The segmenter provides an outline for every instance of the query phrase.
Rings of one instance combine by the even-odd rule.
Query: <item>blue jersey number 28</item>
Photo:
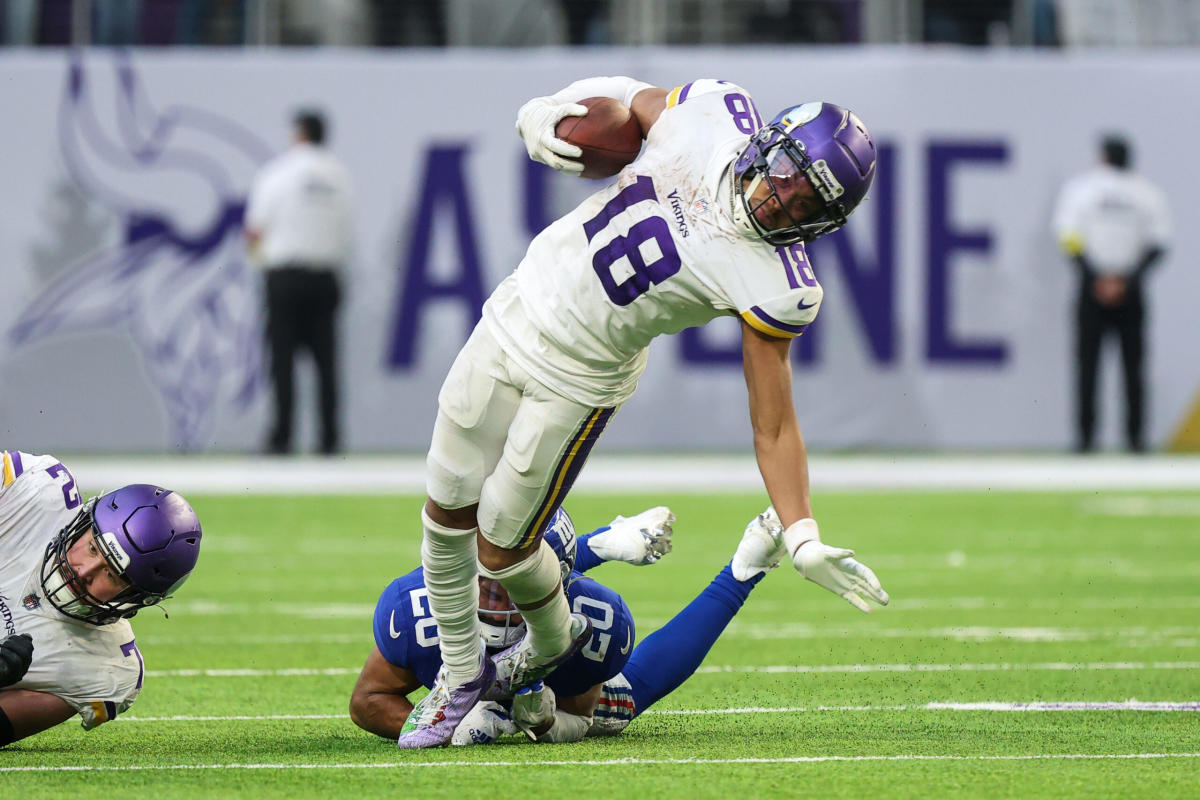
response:
[[[659,284],[677,273],[682,265],[667,221],[663,217],[651,216],[632,225],[626,235],[618,235],[595,252],[592,265],[610,300],[618,306],[625,306],[649,290],[652,285]],[[583,226],[589,242],[609,225],[614,218],[635,204],[658,201],[652,179],[647,176],[639,176],[634,183],[623,189]]]

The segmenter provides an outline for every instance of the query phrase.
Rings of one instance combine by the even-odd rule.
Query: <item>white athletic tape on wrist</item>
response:
[[[790,557],[794,560],[801,545],[807,541],[814,540],[820,542],[819,528],[815,520],[811,518],[804,518],[787,527],[782,534],[783,541]]]

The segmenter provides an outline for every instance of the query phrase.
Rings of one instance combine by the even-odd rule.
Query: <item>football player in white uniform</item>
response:
[[[768,494],[784,525],[783,541],[800,572],[867,611],[867,603],[847,587],[837,550],[822,545],[811,508],[805,446],[792,404],[789,345],[816,316],[823,293],[806,258],[804,243],[840,227],[865,196],[874,175],[877,154],[859,117],[832,103],[812,102],[786,109],[765,125],[744,89],[724,81],[700,80],[667,91],[623,76],[579,80],[552,96],[532,99],[518,111],[517,129],[533,159],[577,175],[581,150],[555,137],[555,124],[567,115],[587,115],[581,99],[605,95],[629,106],[647,141],[641,155],[604,188],[536,236],[519,266],[486,301],[481,321],[453,364],[442,388],[428,459],[422,562],[433,615],[440,631],[444,670],[419,717],[430,720],[398,738],[402,749],[444,745],[493,677],[478,640],[476,571],[502,583],[527,624],[525,684],[547,675],[590,635],[587,618],[571,614],[559,586],[558,560],[537,534],[559,506],[611,416],[633,394],[652,339],[732,313],[741,319],[744,363],[756,455]]]
[[[0,646],[0,747],[44,730],[79,714],[84,728],[90,730],[128,709],[140,692],[144,677],[144,663],[128,619],[140,609],[158,603],[173,593],[196,566],[202,530],[194,510],[180,495],[157,486],[135,483],[85,502],[69,470],[53,456],[0,450],[0,616],[5,630]]]

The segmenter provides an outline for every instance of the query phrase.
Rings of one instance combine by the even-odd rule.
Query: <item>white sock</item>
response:
[[[520,610],[526,624],[532,647],[536,654],[534,661],[541,660],[547,661],[563,652],[570,643],[570,612],[565,593],[561,591],[562,577],[558,558],[549,545],[541,541],[538,548],[522,562],[498,571],[481,570],[486,576],[499,580]],[[542,607],[527,610],[521,605],[539,601],[553,593],[554,597]]]
[[[422,508],[421,516],[424,530],[421,552],[430,609],[437,623],[442,661],[446,668],[448,685],[459,685],[470,681],[478,675],[483,655],[477,616],[478,605],[476,528],[465,530],[449,528],[433,522]]]

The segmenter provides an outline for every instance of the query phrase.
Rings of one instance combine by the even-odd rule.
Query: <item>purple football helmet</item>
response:
[[[810,102],[784,110],[756,133],[734,163],[733,185],[738,201],[734,205],[734,218],[742,229],[756,234],[769,244],[777,246],[811,241],[844,225],[848,216],[865,197],[875,174],[876,150],[866,127],[856,115],[844,108],[825,102]],[[795,218],[788,208],[788,189],[802,178],[807,181],[819,196],[823,209],[802,219]],[[772,201],[777,201],[782,223],[768,228],[763,221],[764,207],[776,208]],[[764,181],[768,192],[754,201],[755,190]]]
[[[104,625],[122,618],[132,617],[141,608],[157,604],[171,595],[185,580],[196,564],[202,532],[197,515],[185,499],[177,493],[154,485],[132,484],[90,500],[48,546],[41,569],[41,585],[47,599],[56,609],[70,617],[97,625]],[[91,594],[68,560],[68,550],[89,532],[94,532],[95,545],[113,573],[129,585],[109,600],[101,600]]]
[[[520,641],[526,631],[524,621],[515,621],[520,614],[499,582],[480,576],[479,619],[485,646],[489,649],[501,649],[509,647]],[[577,538],[572,519],[561,506],[551,518],[543,532],[544,538],[559,559],[564,591],[568,583],[577,555]]]

